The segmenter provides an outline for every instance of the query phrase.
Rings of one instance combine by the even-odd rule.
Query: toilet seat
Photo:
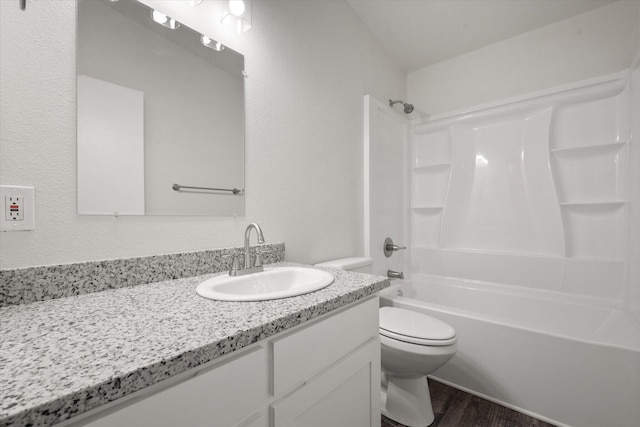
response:
[[[454,344],[456,340],[455,330],[451,326],[444,322],[425,314],[416,312],[410,310],[394,307],[382,307],[379,312],[380,316],[379,333],[383,336],[408,343],[426,346],[445,346]]]

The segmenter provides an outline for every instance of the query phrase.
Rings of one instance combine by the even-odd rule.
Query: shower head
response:
[[[404,110],[403,110],[405,114],[409,114],[413,112],[414,108],[413,104],[404,103]]]
[[[401,103],[404,107],[403,110],[405,114],[409,114],[413,112],[414,108],[414,106],[401,100],[395,100],[395,101],[390,99],[389,102],[390,107],[394,107],[392,106],[397,103]]]

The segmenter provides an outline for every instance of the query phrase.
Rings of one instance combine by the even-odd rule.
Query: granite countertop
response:
[[[253,302],[222,302],[205,299],[195,293],[196,286],[202,281],[218,274],[212,274],[110,290],[64,298],[0,308],[0,426],[51,425],[80,414],[241,348],[377,292],[389,285],[387,278],[343,271],[330,270],[335,276],[335,282],[326,288],[309,294],[277,300]],[[287,263],[277,263],[276,265],[298,265]]]

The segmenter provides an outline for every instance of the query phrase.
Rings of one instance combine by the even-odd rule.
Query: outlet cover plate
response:
[[[11,231],[24,231],[35,230],[35,188],[31,186],[0,185],[0,231],[6,232]],[[20,208],[22,211],[21,220],[14,220],[9,217],[8,213],[10,210],[7,204],[11,197],[19,197],[22,199]]]

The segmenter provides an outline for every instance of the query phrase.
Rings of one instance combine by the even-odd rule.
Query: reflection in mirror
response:
[[[151,9],[136,1],[79,0],[77,41],[78,213],[100,215],[203,215],[244,216],[244,59],[242,55],[182,25],[172,30],[153,21]]]

